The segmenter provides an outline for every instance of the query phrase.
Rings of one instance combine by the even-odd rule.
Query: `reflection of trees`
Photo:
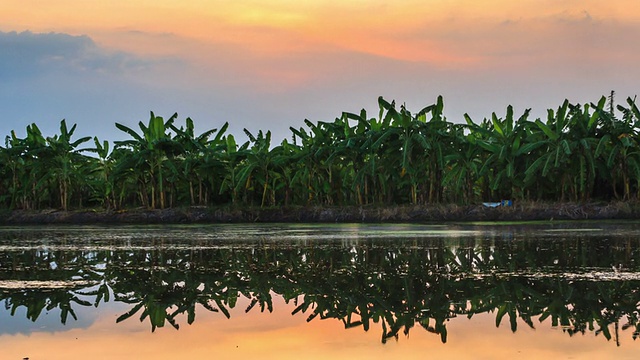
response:
[[[69,315],[78,320],[72,305],[88,306],[88,302],[78,297],[77,291],[85,287],[84,283],[75,283],[70,280],[78,280],[80,274],[87,264],[88,260],[84,253],[58,251],[54,252],[38,250],[28,251],[0,252],[0,279],[9,279],[18,285],[20,281],[44,281],[43,287],[31,287],[0,289],[0,300],[4,300],[6,310],[9,310],[13,316],[19,307],[24,306],[27,311],[26,315],[28,319],[35,322],[43,311],[51,311],[59,308],[62,325],[66,323]],[[47,287],[46,284],[54,284]]]
[[[266,242],[204,243],[205,247],[167,247],[152,243],[129,249],[121,247],[93,250],[80,247],[48,251],[28,249],[0,252],[0,279],[56,281],[68,282],[64,287],[53,287],[0,290],[0,299],[13,314],[19,306],[26,306],[29,320],[35,321],[43,310],[60,309],[63,324],[69,315],[76,318],[73,307],[95,305],[112,300],[132,305],[130,310],[119,317],[118,322],[134,317],[150,323],[152,331],[168,323],[178,329],[178,316],[186,315],[189,325],[195,321],[196,309],[219,312],[228,317],[242,295],[251,301],[246,310],[272,311],[272,294],[278,294],[295,306],[293,313],[307,313],[308,320],[333,318],[341,320],[346,328],[361,327],[366,331],[375,325],[381,328],[383,342],[409,332],[415,325],[440,336],[444,343],[447,338],[446,323],[450,318],[492,312],[496,313],[496,326],[508,321],[513,332],[521,322],[533,328],[536,322],[549,321],[570,335],[591,331],[617,341],[619,330],[631,329],[635,340],[640,330],[640,280],[592,277],[593,270],[615,275],[611,267],[622,272],[638,272],[640,240],[580,238],[560,241],[535,241],[516,239],[464,239],[457,240],[417,240],[379,243],[371,240],[349,243],[312,242],[304,245],[288,242]]]
[[[57,289],[52,291],[32,290],[25,290],[14,292],[7,294],[4,292],[0,293],[0,300],[5,300],[5,309],[10,311],[13,316],[19,307],[24,306],[27,310],[26,316],[30,320],[35,322],[44,310],[50,311],[56,308],[60,310],[60,319],[62,324],[66,324],[69,314],[77,321],[77,316],[72,306],[74,304],[86,306],[90,303],[78,298],[74,292],[63,289]]]

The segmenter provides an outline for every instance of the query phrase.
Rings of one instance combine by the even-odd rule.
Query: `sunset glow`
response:
[[[313,51],[316,46],[332,46],[401,59],[424,60],[419,56],[411,54],[427,52],[424,48],[430,45],[440,52],[447,48],[451,52],[467,41],[481,38],[484,44],[507,49],[510,45],[487,35],[511,36],[500,26],[513,25],[527,31],[517,34],[521,43],[561,34],[570,24],[574,31],[584,30],[578,25],[589,23],[599,27],[610,25],[633,26],[640,16],[640,5],[632,1],[616,1],[605,4],[597,1],[582,1],[578,7],[573,2],[553,1],[487,1],[483,2],[463,1],[400,1],[390,4],[384,1],[366,1],[337,2],[315,1],[295,2],[287,1],[265,2],[142,1],[82,2],[66,0],[46,3],[31,1],[8,1],[0,15],[4,31],[63,32],[101,37],[117,37],[122,31],[137,31],[153,34],[166,34],[213,43],[218,42],[232,43],[264,51],[268,49],[275,52],[287,50]],[[484,50],[464,47],[474,53],[492,52],[483,46]],[[397,49],[384,49],[394,43]]]

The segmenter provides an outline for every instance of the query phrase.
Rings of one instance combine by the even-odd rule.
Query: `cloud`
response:
[[[69,123],[78,123],[78,136],[93,135],[111,139],[121,136],[114,126],[114,122],[127,122],[134,124],[148,117],[148,111],[173,106],[171,91],[180,92],[185,88],[172,87],[172,80],[177,78],[186,66],[182,60],[164,55],[147,56],[125,51],[114,51],[104,47],[88,36],[77,36],[61,33],[38,33],[26,32],[0,32],[0,107],[5,115],[0,125],[0,136],[5,137],[12,129],[21,134],[28,123],[36,122],[45,134],[57,133],[60,120],[64,118]]]
[[[128,73],[144,71],[156,65],[153,61],[141,58],[125,52],[110,52],[101,48],[89,37],[84,35],[78,36],[59,33],[49,33],[43,34],[26,31],[24,32],[0,32],[0,75],[5,81],[39,77],[54,74],[89,76],[96,74],[120,75]]]

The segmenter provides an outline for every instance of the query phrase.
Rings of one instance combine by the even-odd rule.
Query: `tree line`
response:
[[[248,140],[240,145],[227,130],[228,124],[198,134],[190,117],[179,125],[177,113],[167,119],[151,113],[149,122],[140,122],[137,129],[115,123],[128,139],[111,143],[94,137],[73,138],[77,125],[70,126],[62,119],[59,134],[45,136],[35,123],[27,126],[25,138],[18,137],[13,130],[0,148],[0,208],[23,209],[100,207],[118,209],[131,207],[162,208],[182,206],[344,206],[455,203],[464,204],[505,199],[539,201],[631,200],[640,197],[640,147],[638,143],[640,112],[633,97],[615,106],[613,92],[596,103],[573,104],[566,100],[556,109],[548,109],[546,119],[530,119],[530,108],[517,116],[512,106],[507,107],[505,116],[494,114],[478,123],[465,113],[463,123],[449,122],[443,114],[443,98],[415,113],[380,96],[378,117],[370,117],[364,109],[359,114],[344,112],[332,122],[304,120],[304,127],[290,128],[292,137],[273,147],[270,132],[244,130]]]

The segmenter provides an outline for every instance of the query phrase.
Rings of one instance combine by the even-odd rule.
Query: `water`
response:
[[[46,227],[0,228],[0,328],[0,359],[86,359],[144,358],[163,359],[244,356],[279,359],[297,358],[384,358],[388,357],[423,358],[427,356],[477,359],[522,358],[636,358],[640,343],[636,339],[640,330],[640,227],[638,222],[589,222],[581,223],[406,225],[233,225],[142,227]]]

